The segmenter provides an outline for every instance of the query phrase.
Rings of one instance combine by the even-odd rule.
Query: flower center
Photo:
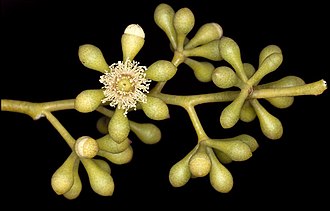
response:
[[[128,76],[120,78],[117,82],[117,90],[119,90],[123,92],[129,92],[133,91],[134,87],[134,84],[131,82],[130,77],[126,77]]]

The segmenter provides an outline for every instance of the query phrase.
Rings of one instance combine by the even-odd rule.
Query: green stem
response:
[[[208,137],[205,132],[199,119],[195,110],[194,106],[191,105],[183,107],[186,109],[186,110],[191,120],[193,126],[196,132],[198,138],[198,142],[200,142],[204,140],[208,139]]]
[[[47,119],[52,125],[59,133],[67,143],[70,147],[72,149],[73,149],[76,141],[70,134],[63,126],[53,114],[52,116],[52,113],[48,111],[46,111],[43,113]]]

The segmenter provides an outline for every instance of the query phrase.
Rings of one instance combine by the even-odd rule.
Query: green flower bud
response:
[[[156,8],[154,12],[154,20],[157,25],[165,32],[170,41],[171,45],[172,48],[175,49],[177,48],[176,33],[173,23],[175,12],[172,7],[167,4],[163,3],[160,3]]]
[[[62,195],[66,198],[72,200],[72,199],[76,199],[80,194],[82,190],[82,184],[81,180],[79,176],[79,168],[80,160],[78,159],[77,158],[73,168],[73,184],[69,191],[66,192]]]
[[[196,152],[198,145],[195,146],[193,150],[190,151],[186,156],[171,167],[169,174],[169,180],[172,186],[175,187],[181,187],[185,185],[189,180],[191,177],[191,173],[189,167],[189,161],[192,155]]]
[[[147,101],[146,103],[142,103],[140,104],[142,108],[142,109],[148,118],[155,120],[163,120],[169,118],[169,110],[167,105],[164,101],[160,99],[155,97],[147,96]]]
[[[145,71],[146,75],[146,78],[150,79],[154,81],[160,82],[161,81],[167,81],[171,79],[176,73],[177,72],[177,68],[174,64],[169,61],[165,60],[158,60],[148,67],[149,68]]]
[[[91,159],[80,159],[83,164],[87,172],[89,179],[90,184],[93,191],[102,196],[112,196],[113,194],[115,185],[112,176],[105,170],[104,170],[96,163]]]
[[[248,82],[250,85],[254,85],[258,84],[261,79],[266,75],[274,71],[279,67],[283,60],[283,55],[280,53],[274,53],[266,57],[257,70],[254,75],[250,78]]]
[[[282,108],[287,108],[292,105],[294,101],[294,97],[289,96],[287,97],[279,97],[265,98],[265,100],[266,100],[271,104],[276,107],[279,108],[284,109]]]
[[[217,191],[223,193],[227,193],[232,189],[233,185],[233,179],[232,175],[225,166],[222,165],[216,157],[212,149],[211,148],[207,148],[207,152],[211,161],[211,169],[209,175],[211,186]]]
[[[110,119],[110,118],[106,116],[103,116],[97,120],[96,127],[99,132],[103,134],[108,134],[108,126]]]
[[[124,151],[116,153],[112,153],[107,151],[100,150],[98,153],[98,155],[103,157],[107,159],[111,162],[118,165],[123,164],[129,163],[132,159],[133,155],[133,149],[131,145],[124,150]]]
[[[92,158],[96,156],[99,149],[98,142],[97,144],[96,140],[88,136],[83,136],[79,138],[78,138],[75,144],[75,151],[77,155],[81,158]]]
[[[126,115],[124,115],[125,110],[123,109],[116,108],[114,113],[112,117],[109,122],[108,127],[109,134],[114,141],[118,143],[120,143],[124,141],[128,136],[130,131],[129,122],[129,121]]]
[[[220,123],[223,128],[230,128],[234,126],[238,121],[240,118],[241,109],[248,95],[248,90],[242,90],[235,100],[230,103],[227,107],[225,107],[221,113],[220,118]]]
[[[281,138],[281,137],[283,133],[283,128],[281,123],[279,119],[272,115],[255,99],[254,99],[250,101],[252,103],[251,104],[255,110],[259,120],[261,129],[264,135],[270,139],[274,140],[277,139]]]
[[[223,34],[223,32],[222,28],[219,24],[215,23],[206,23],[200,27],[193,38],[186,44],[184,48],[186,49],[190,49],[195,47],[201,45],[205,44],[217,39],[221,39],[220,38]]]
[[[236,139],[241,141],[248,145],[250,148],[251,152],[254,152],[259,146],[259,145],[255,138],[247,134],[243,134],[239,135],[231,139]]]
[[[188,58],[187,57],[184,61],[184,63],[190,67],[193,70],[194,74],[198,81],[203,82],[210,82],[212,79],[212,74],[214,69],[215,69],[212,63],[208,62],[201,62]]]
[[[74,104],[75,109],[80,112],[85,113],[91,112],[98,108],[99,107],[101,103],[101,101],[104,97],[103,90],[97,89],[94,89],[90,90],[85,90],[79,93],[75,99]]]
[[[189,169],[191,173],[194,177],[203,177],[207,175],[210,171],[211,167],[211,162],[206,152],[206,146],[204,145],[200,145],[196,152],[192,155],[189,161]]]
[[[250,100],[246,100],[243,105],[240,112],[240,120],[244,122],[252,122],[256,117],[256,113],[254,109],[251,105],[249,101]]]
[[[101,169],[105,171],[109,174],[111,174],[111,169],[109,164],[105,161],[100,159],[96,159],[94,158],[93,160]]]
[[[220,162],[224,164],[228,164],[232,162],[233,160],[225,153],[221,151],[214,148],[213,149],[213,150],[216,156]]]
[[[250,148],[247,144],[236,138],[232,139],[209,139],[205,141],[205,144],[210,147],[214,148],[223,152],[231,159],[234,161],[244,161],[248,159],[252,156],[252,152]]]
[[[290,76],[286,76],[276,81],[271,82],[263,84],[258,85],[257,88],[259,89],[276,88],[283,88],[297,86],[304,85],[305,83],[300,77],[289,75]]]
[[[194,15],[190,9],[188,8],[180,8],[174,15],[173,23],[177,34],[177,46],[179,51],[183,50],[183,47],[186,36],[193,28],[195,23],[195,19]]]
[[[243,68],[245,73],[248,79],[249,78],[256,72],[254,71],[256,71],[253,65],[249,63],[243,63]]]
[[[143,46],[145,41],[144,38],[145,38],[145,34],[142,28],[137,24],[131,24],[126,27],[126,28],[123,35],[122,36],[121,41],[123,56],[123,61],[125,61],[128,59],[132,61]]]
[[[228,37],[224,37],[224,36],[220,38],[219,45],[220,54],[225,61],[226,61],[233,67],[236,72],[238,76],[243,82],[247,81],[247,77],[244,70],[243,64],[241,59],[241,55],[239,47],[236,42],[232,39]]]
[[[212,76],[212,80],[215,85],[220,88],[227,89],[225,88],[230,88],[236,85],[237,85],[239,79],[238,78],[236,74],[230,67],[225,66],[221,66],[214,69]]]
[[[98,144],[100,150],[105,151],[112,153],[118,153],[123,151],[126,149],[127,149],[130,144],[130,140],[127,138],[123,141],[119,143],[113,140],[109,134],[106,134],[106,135],[96,140]]]
[[[69,191],[72,187],[74,183],[74,172],[73,174],[75,164],[78,159],[78,157],[73,151],[70,155],[60,167],[56,170],[52,176],[51,181],[51,185],[56,194],[61,195]]]
[[[223,59],[221,55],[220,56],[219,45],[219,40],[215,40],[205,44],[191,49],[187,49],[183,51],[183,54],[187,57],[201,57],[214,61],[220,61]]]
[[[278,53],[282,54],[282,52],[280,48],[276,45],[269,45],[262,49],[262,50],[259,55],[259,66],[261,65],[268,56],[274,53]]]
[[[131,129],[135,134],[143,143],[148,144],[153,144],[158,143],[161,139],[161,130],[155,125],[151,123],[138,123],[131,121],[130,120],[130,125]]]
[[[100,72],[105,73],[106,71],[110,71],[110,70],[109,66],[105,60],[103,55],[100,49],[97,47],[93,45],[89,44],[85,44],[80,46],[79,45],[78,53],[79,59],[84,66],[91,69],[96,70]]]

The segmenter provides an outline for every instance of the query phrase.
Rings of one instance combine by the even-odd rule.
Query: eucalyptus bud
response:
[[[292,105],[294,101],[294,97],[288,96],[284,97],[277,97],[265,98],[265,100],[266,100],[271,104],[276,107],[281,109],[286,108],[287,108]]]
[[[73,152],[72,152],[62,165],[55,171],[51,178],[51,185],[56,194],[61,195],[69,191],[72,187],[74,183],[74,168],[75,164],[78,159],[78,156]]]
[[[184,47],[186,49],[190,49],[195,47],[201,45],[205,44],[217,39],[220,39],[223,33],[222,27],[219,24],[215,23],[206,23],[200,27],[194,36]]]
[[[247,77],[244,71],[243,62],[242,64],[240,49],[237,43],[232,39],[228,37],[224,37],[224,36],[220,38],[219,45],[220,54],[223,58],[226,61],[233,67],[236,72],[238,76],[243,82],[247,81]]]
[[[64,193],[63,196],[68,199],[73,200],[71,199],[76,199],[80,194],[82,190],[82,183],[79,174],[79,168],[80,160],[78,159],[76,159],[73,169],[73,184],[70,189],[70,190]]]
[[[75,151],[77,155],[81,158],[92,158],[97,155],[97,153],[99,149],[98,142],[97,144],[96,140],[88,136],[83,136],[79,138],[78,138],[75,144]]]
[[[165,32],[170,41],[171,45],[172,48],[175,49],[177,48],[177,43],[176,38],[177,40],[176,33],[173,23],[174,17],[175,12],[172,7],[167,4],[163,3],[160,3],[156,8],[154,12],[154,20],[157,25]]]
[[[138,123],[131,121],[130,122],[130,128],[141,141],[146,144],[153,144],[158,143],[161,139],[161,132],[159,128],[155,125],[151,123]]]
[[[222,165],[216,157],[212,149],[211,148],[207,148],[207,152],[211,161],[211,169],[209,175],[211,186],[217,191],[223,193],[227,193],[232,189],[233,185],[233,179],[232,175],[224,165]]]
[[[280,48],[276,45],[269,45],[267,46],[261,50],[260,54],[259,55],[259,66],[261,65],[268,56],[274,53],[279,53],[281,54],[282,52]]]
[[[213,148],[213,150],[216,156],[220,162],[224,164],[228,164],[232,162],[233,160],[225,153],[217,149]]]
[[[254,109],[250,103],[249,100],[246,100],[243,105],[240,112],[240,120],[244,122],[252,122],[256,117],[256,113]]]
[[[99,107],[101,103],[101,101],[104,97],[103,90],[97,89],[94,89],[90,90],[85,90],[79,93],[75,99],[74,102],[74,108],[78,111],[84,113],[92,112],[93,111]]]
[[[191,173],[189,167],[189,161],[192,155],[196,152],[198,145],[195,146],[193,150],[192,150],[182,159],[173,165],[170,170],[169,175],[169,180],[172,186],[175,187],[181,187],[185,185],[189,180],[191,177]]]
[[[215,69],[212,63],[208,62],[201,62],[188,58],[187,57],[184,61],[184,63],[190,67],[192,69],[197,80],[201,82],[210,82],[212,79],[212,74],[214,69]]]
[[[110,119],[110,118],[106,116],[103,116],[101,117],[97,120],[96,127],[99,132],[103,134],[108,134],[108,126]]]
[[[209,139],[205,141],[205,144],[210,147],[214,148],[223,152],[231,159],[234,161],[244,161],[248,159],[252,156],[252,153],[250,147],[245,143],[236,138],[237,139]]]
[[[112,153],[118,153],[123,151],[126,149],[127,149],[130,144],[130,142],[129,138],[127,138],[121,142],[119,143],[113,140],[109,134],[107,134],[102,137],[98,139],[96,139],[97,142],[100,150],[105,151]]]
[[[276,81],[273,81],[268,83],[257,85],[258,89],[276,88],[283,88],[297,86],[303,85],[305,84],[304,80],[299,77],[291,75],[288,76],[286,76]]]
[[[114,141],[118,143],[120,143],[124,141],[128,137],[130,130],[128,117],[124,115],[125,110],[123,109],[116,108],[114,113],[108,125],[108,128],[109,134]]]
[[[193,28],[195,23],[195,19],[194,15],[190,9],[188,8],[180,8],[174,15],[173,23],[176,31],[177,37],[177,47],[179,51],[183,50],[183,47],[185,39],[187,35]]]
[[[220,53],[219,48],[219,40],[215,40],[197,47],[191,49],[187,49],[183,51],[183,54],[187,57],[201,57],[214,61],[220,61],[223,59]]]
[[[93,160],[101,169],[105,171],[109,174],[111,174],[111,169],[109,164],[105,161],[100,159],[96,159],[94,158]]]
[[[107,159],[111,162],[115,164],[124,164],[128,163],[132,160],[133,154],[133,149],[131,145],[124,150],[124,151],[116,153],[112,153],[107,151],[100,150],[98,153],[98,155],[103,157]]]
[[[255,99],[254,99],[250,101],[255,110],[258,117],[261,129],[264,135],[270,139],[274,139],[273,140],[281,138],[281,137],[283,133],[283,127],[279,119],[272,115]]]
[[[150,79],[154,81],[160,82],[161,81],[167,81],[171,79],[176,73],[177,72],[177,68],[172,62],[165,60],[158,60],[148,67],[149,68],[145,71],[146,75],[146,78]]]
[[[105,73],[106,71],[110,71],[110,70],[109,66],[105,60],[103,55],[100,49],[97,47],[91,44],[86,44],[79,46],[78,53],[79,59],[84,66],[91,69],[96,70],[102,73]]]
[[[215,85],[220,88],[227,89],[225,88],[230,88],[237,85],[239,81],[239,79],[236,74],[230,67],[225,66],[221,66],[214,69],[212,76],[212,80]]]
[[[142,109],[148,118],[155,120],[163,120],[169,118],[169,110],[167,105],[164,101],[160,99],[155,97],[147,96],[147,102],[145,103],[141,103],[141,104]]]
[[[90,184],[93,191],[100,195],[105,196],[112,196],[113,194],[115,185],[112,177],[107,171],[102,169],[94,160],[90,159],[80,159],[83,164],[87,172]]]
[[[236,139],[241,141],[248,145],[252,153],[253,152],[259,147],[259,145],[255,138],[247,134],[243,134],[239,135],[231,139]]]
[[[195,177],[203,177],[207,175],[210,171],[211,167],[211,163],[210,158],[209,158],[207,153],[206,152],[206,146],[200,144],[198,149],[197,150],[191,157],[189,161],[189,167],[191,174]]]
[[[249,63],[243,63],[243,65],[244,71],[248,79],[249,78],[256,72],[254,71],[256,71],[253,65]]]
[[[131,24],[126,27],[126,28],[123,35],[122,36],[121,41],[123,56],[123,61],[125,61],[128,59],[132,61],[143,46],[145,41],[144,38],[145,38],[145,34],[142,28],[137,24]]]

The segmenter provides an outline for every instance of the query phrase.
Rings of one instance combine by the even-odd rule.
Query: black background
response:
[[[130,113],[130,119],[141,122],[155,122],[162,131],[162,140],[154,145],[145,145],[131,133],[134,156],[130,163],[122,165],[110,164],[115,184],[115,191],[112,197],[99,196],[91,190],[84,168],[80,168],[83,182],[83,189],[78,199],[70,200],[56,194],[51,188],[50,179],[55,170],[64,162],[70,152],[66,144],[53,127],[44,118],[34,122],[29,116],[1,111],[1,150],[2,206],[17,210],[21,207],[36,209],[82,209],[87,208],[104,209],[128,208],[149,209],[205,206],[204,208],[224,209],[229,208],[273,208],[328,207],[327,199],[329,187],[329,151],[327,147],[329,140],[329,94],[326,90],[321,96],[297,96],[293,105],[286,109],[276,109],[263,100],[263,105],[282,122],[284,129],[282,139],[270,140],[263,136],[256,120],[250,123],[239,122],[231,129],[222,129],[219,123],[219,115],[227,103],[199,105],[196,109],[206,132],[211,138],[225,138],[247,133],[255,137],[260,146],[249,160],[226,165],[234,177],[234,188],[226,194],[216,192],[210,185],[208,177],[191,180],[182,188],[173,188],[167,179],[170,167],[188,153],[196,143],[197,139],[187,114],[181,107],[169,106],[171,118],[163,121],[152,121],[137,113]],[[85,68],[79,61],[77,53],[79,45],[90,43],[100,48],[109,64],[121,60],[122,55],[120,41],[123,31],[128,24],[137,23],[144,29],[146,36],[144,46],[135,59],[147,66],[159,59],[171,60],[172,56],[167,37],[153,21],[153,11],[160,2],[169,3],[175,11],[186,6],[193,11],[196,20],[194,30],[187,36],[191,38],[201,25],[208,22],[218,22],[222,27],[225,35],[232,38],[239,44],[243,61],[256,65],[260,50],[270,44],[277,44],[283,51],[284,61],[278,70],[266,76],[265,81],[277,80],[286,75],[297,75],[308,83],[322,79],[329,80],[329,39],[328,24],[329,14],[325,4],[315,1],[307,3],[287,3],[276,1],[265,3],[211,1],[154,1],[150,0],[122,1],[73,1],[1,0],[1,98],[40,102],[73,98],[84,89],[99,88],[99,73]],[[99,136],[94,123],[101,116],[97,113],[81,114],[75,111],[61,111],[54,114],[75,138],[84,135]],[[198,82],[184,63],[178,73],[164,88],[164,92],[175,94],[196,94],[219,91],[211,84]]]

